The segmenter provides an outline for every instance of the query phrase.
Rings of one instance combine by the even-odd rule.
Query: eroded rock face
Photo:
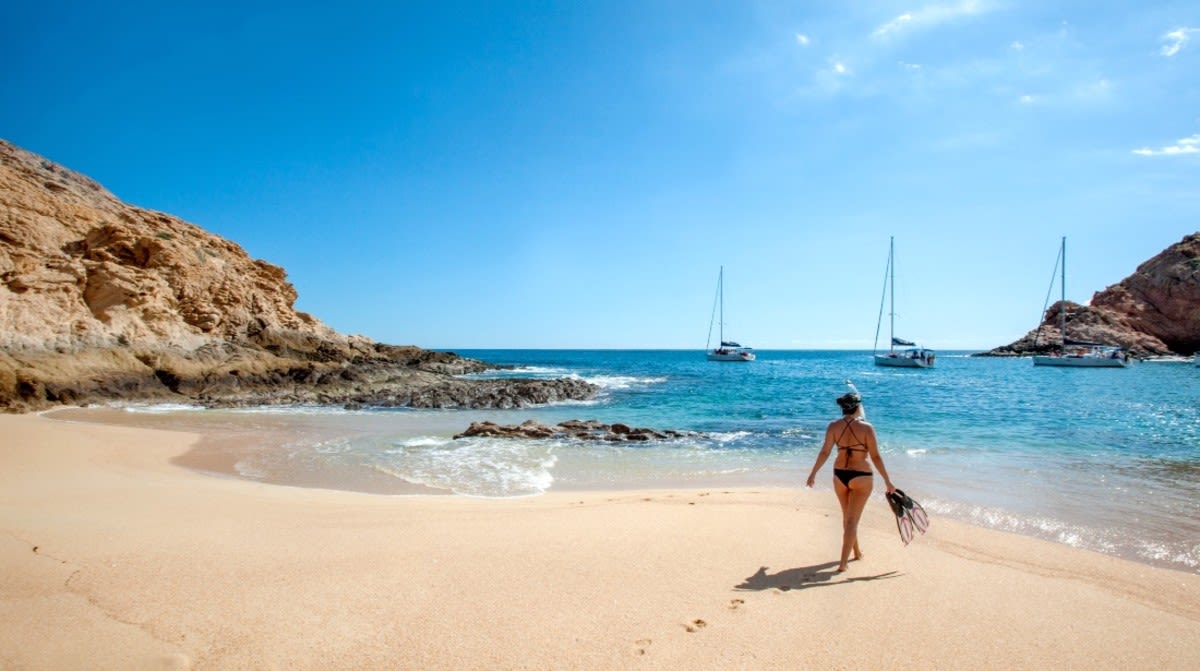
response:
[[[331,341],[345,340],[310,315],[294,310],[296,292],[281,268],[249,257],[239,246],[170,215],[124,204],[96,182],[0,140],[0,281],[0,347],[6,349],[68,347],[138,346],[193,349],[209,343],[250,339],[265,332],[304,334]]]
[[[1094,294],[1089,307],[1066,301],[1066,329],[1071,339],[1126,347],[1136,356],[1189,356],[1200,351],[1200,232],[1188,236],[1139,266],[1135,272],[1120,282]],[[1059,312],[1064,307],[1060,302],[1051,306],[1047,311],[1040,329],[1036,328],[1017,341],[984,353],[997,356],[1021,355],[1054,351],[1060,339]]]
[[[94,181],[0,139],[0,409],[22,411],[50,406],[112,400],[193,402],[210,405],[325,403],[360,405],[417,405],[423,407],[514,407],[593,397],[598,388],[578,381],[468,381],[453,377],[495,367],[448,353],[376,343],[364,337],[342,335],[293,306],[298,295],[281,267],[250,258],[241,247],[170,215],[125,204]]]
[[[1158,340],[1170,352],[1187,355],[1200,351],[1200,232],[1188,236],[1139,266],[1135,272],[1123,281],[1095,294],[1091,302],[1093,307],[1120,315],[1129,328]]]

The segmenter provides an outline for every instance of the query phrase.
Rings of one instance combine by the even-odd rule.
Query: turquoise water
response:
[[[502,497],[535,495],[553,489],[697,486],[801,486],[820,445],[825,424],[839,414],[834,401],[850,379],[862,393],[868,418],[878,429],[882,454],[895,483],[924,504],[930,514],[1038,537],[1161,566],[1200,573],[1200,368],[1181,362],[1141,362],[1124,369],[1069,369],[1034,367],[1029,359],[976,358],[943,351],[934,370],[874,367],[870,352],[759,351],[755,363],[708,363],[700,351],[473,350],[458,354],[516,368],[492,375],[550,377],[577,376],[600,385],[603,391],[594,402],[507,411],[347,411],[317,408],[265,411],[156,412],[175,426],[200,423],[234,432],[266,431],[281,437],[256,451],[237,455],[241,476],[275,482],[402,493],[416,485],[469,496]],[[514,424],[531,418],[548,424],[574,418],[698,432],[689,438],[638,445],[450,438],[478,418]],[[819,477],[820,488],[831,489],[829,465]]]

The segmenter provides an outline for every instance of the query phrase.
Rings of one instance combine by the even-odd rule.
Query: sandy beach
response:
[[[534,498],[494,500],[444,496],[388,496],[277,486],[203,475],[170,463],[199,437],[183,433],[69,422],[33,415],[0,418],[0,669],[418,669],[1129,668],[1192,669],[1200,666],[1200,576],[1145,566],[1042,541],[934,519],[929,533],[904,548],[882,500],[870,502],[860,537],[865,557],[842,575],[833,573],[839,541],[839,515],[830,492],[793,489],[555,492]]]

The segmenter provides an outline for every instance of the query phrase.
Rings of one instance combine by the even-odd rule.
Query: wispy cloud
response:
[[[1158,149],[1142,148],[1133,150],[1133,153],[1142,156],[1163,156],[1174,155],[1195,154],[1200,153],[1200,134],[1196,134],[1189,137],[1178,140],[1174,145],[1166,146]]]
[[[875,30],[872,35],[878,38],[885,38],[893,34],[899,33],[906,26],[912,22],[913,18],[912,14],[905,13],[882,25]]]
[[[810,39],[806,34],[798,33],[795,35],[797,44],[803,47],[808,47],[810,44]]]
[[[1193,34],[1200,33],[1200,29],[1194,28],[1183,27],[1171,31],[1163,35],[1161,39],[1165,42],[1161,49],[1160,53],[1164,56],[1169,58],[1175,56],[1187,43]]]
[[[931,28],[964,17],[979,15],[990,10],[988,3],[981,0],[961,0],[953,4],[930,5],[914,11],[904,13],[876,28],[872,33],[873,38],[886,40],[913,30]]]

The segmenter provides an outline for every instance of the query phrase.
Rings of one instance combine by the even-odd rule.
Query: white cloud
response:
[[[845,75],[849,73],[847,66],[843,63],[839,61],[831,61],[831,69],[835,74],[840,75]]]
[[[1195,154],[1200,153],[1200,134],[1196,134],[1189,137],[1181,139],[1173,145],[1163,147],[1159,149],[1142,148],[1133,150],[1134,154],[1145,156],[1155,156],[1174,155]]]
[[[878,27],[871,35],[878,39],[887,39],[895,35],[921,28],[929,28],[964,17],[972,16],[984,13],[990,10],[988,3],[981,0],[961,0],[953,4],[930,5],[915,11],[904,13]]]
[[[1192,34],[1200,33],[1200,29],[1183,27],[1173,30],[1163,35],[1161,39],[1167,43],[1162,46],[1160,53],[1167,58],[1172,57],[1179,53],[1179,52],[1189,40]]]
[[[1024,105],[1032,105],[1037,101],[1036,97],[1030,94],[1026,94],[1019,97],[1019,102]]]
[[[804,34],[798,33],[795,35],[797,43],[801,46],[806,47],[810,45],[810,40],[808,36]]]
[[[874,36],[882,38],[886,37],[891,34],[899,32],[904,26],[912,22],[913,18],[911,14],[906,13],[901,15],[876,29],[873,33]]]
[[[1019,41],[1013,41],[1010,46],[1010,48],[1016,51],[1020,51],[1024,49],[1024,44]]]

